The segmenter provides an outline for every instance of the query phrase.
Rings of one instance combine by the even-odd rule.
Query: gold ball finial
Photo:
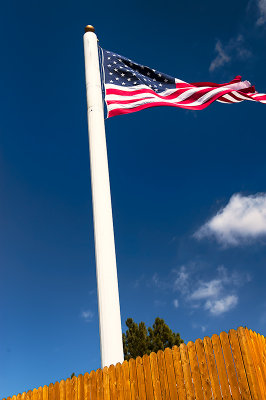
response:
[[[91,25],[87,25],[85,28],[85,33],[88,32],[95,32],[95,28]]]

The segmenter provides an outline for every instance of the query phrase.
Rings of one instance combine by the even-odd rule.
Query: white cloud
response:
[[[85,310],[87,311],[82,311],[81,314],[81,318],[82,318],[87,322],[91,322],[94,316],[94,313],[90,310]]]
[[[238,296],[234,295],[228,295],[228,296],[215,300],[208,300],[205,304],[205,309],[210,311],[211,315],[217,316],[223,313],[227,312],[236,306],[238,302]]]
[[[217,41],[215,47],[216,56],[210,64],[209,71],[212,72],[218,68],[223,66],[228,63],[233,59],[239,59],[244,60],[250,57],[251,53],[245,46],[245,41],[243,35],[240,34],[235,37],[230,39],[228,43],[224,45],[222,43],[220,40]]]
[[[220,40],[218,40],[215,46],[215,52],[218,53],[214,59],[211,63],[209,69],[209,71],[213,71],[217,68],[222,66],[227,63],[230,62],[231,58],[227,53],[225,47],[224,49]]]
[[[183,266],[178,270],[173,271],[175,278],[173,276],[169,279],[172,283],[172,289],[176,292],[178,292],[188,307],[194,310],[199,309],[207,310],[212,316],[218,316],[233,309],[238,304],[238,291],[240,287],[249,282],[250,282],[251,278],[249,274],[242,272],[234,271],[230,271],[223,266],[218,267],[214,276],[213,275],[208,279],[203,279],[198,276],[202,274],[197,266],[192,263],[190,267]],[[174,306],[179,305],[178,301],[174,298],[173,302]]]
[[[169,285],[162,279],[160,277],[158,274],[159,273],[154,273],[150,282],[148,282],[148,286],[152,285],[160,289],[167,289]]]
[[[180,266],[182,267],[178,270],[180,271],[175,271],[176,275],[176,277],[174,281],[174,290],[180,291],[180,292],[184,294],[188,291],[189,281],[189,274],[185,266]]]
[[[216,279],[208,282],[201,282],[199,283],[199,287],[191,293],[190,298],[192,300],[198,300],[216,296],[221,292],[222,286],[223,283],[221,279]]]
[[[259,12],[259,17],[257,21],[257,25],[260,26],[266,23],[266,0],[257,0],[257,4]]]
[[[179,301],[176,299],[174,299],[173,302],[174,307],[177,308],[179,307]]]
[[[198,329],[196,330],[200,329],[203,333],[206,332],[207,328],[206,326],[197,324],[198,323],[192,323],[192,328],[194,329]]]
[[[222,265],[211,271],[207,277],[201,264],[195,264],[194,262],[187,265],[183,265],[179,268],[173,269],[168,276],[161,276],[157,273],[153,275],[151,279],[147,284],[152,284],[156,289],[156,295],[160,291],[174,294],[171,300],[171,303],[175,309],[180,307],[180,300],[182,300],[182,305],[190,309],[192,313],[198,312],[201,310],[206,311],[212,316],[218,316],[233,309],[238,304],[238,294],[240,287],[251,281],[251,276],[247,273],[227,269]],[[154,301],[154,306],[161,306],[166,305],[163,297]]]
[[[199,229],[194,235],[197,239],[201,239],[205,237],[213,237],[221,244],[229,246],[236,246],[266,235],[266,193],[261,193],[251,196],[243,196],[240,194],[236,194],[232,196],[228,204],[223,208],[212,218]]]
[[[190,293],[189,300],[193,302],[193,305],[199,303],[214,316],[217,316],[221,314],[229,311],[237,305],[238,301],[238,296],[234,293],[238,287],[242,285],[250,279],[249,276],[235,272],[229,274],[227,270],[224,266],[217,267],[217,275],[216,279],[209,280],[203,281],[199,281],[194,284],[195,289]]]

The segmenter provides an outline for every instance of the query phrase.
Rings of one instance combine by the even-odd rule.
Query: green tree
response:
[[[148,333],[146,326],[144,322],[140,322],[139,324],[135,323],[131,317],[126,320],[127,329],[126,333],[123,333],[123,344],[125,360],[129,360],[131,358],[135,358],[140,355],[147,354],[149,342]]]
[[[168,347],[172,348],[175,345],[179,346],[183,341],[181,338],[179,333],[174,333],[168,326],[162,318],[156,318],[154,323],[152,327],[146,328],[145,322],[140,322],[139,324],[135,323],[131,317],[126,320],[126,325],[128,328],[126,332],[127,333],[123,333],[123,344],[125,361],[131,358],[135,358],[138,356],[142,356],[147,353],[148,355],[152,352],[156,352],[160,350],[163,350]]]

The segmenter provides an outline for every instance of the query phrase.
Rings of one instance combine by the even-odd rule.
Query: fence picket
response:
[[[220,385],[218,374],[216,366],[216,363],[214,355],[212,343],[210,338],[209,337],[205,337],[203,341],[207,362],[212,389],[213,395],[214,400],[222,400]]]
[[[59,399],[62,400],[66,400],[66,382],[63,380],[61,380],[59,386],[59,390],[60,394]],[[40,400],[41,400],[40,396],[39,399]]]
[[[174,368],[173,362],[172,351],[170,348],[168,348],[164,350],[165,364],[167,373],[168,383],[170,395],[171,400],[172,399],[178,399],[177,385],[176,384]]]
[[[263,356],[263,352],[260,345],[258,335],[254,332],[250,330],[249,331],[250,336],[252,339],[256,350],[257,356],[259,360],[261,370],[263,377],[265,383],[266,381],[266,371],[264,368]]]
[[[176,381],[179,400],[186,400],[186,391],[185,386],[184,377],[181,360],[180,351],[179,347],[175,346],[172,349],[173,362],[174,366]]]
[[[90,400],[97,400],[97,396],[96,379],[96,375],[95,371],[91,371],[90,376],[90,390],[91,388]]]
[[[110,391],[110,396],[111,400],[118,400],[117,394],[116,381],[116,377],[114,364],[109,367],[109,373]]]
[[[228,379],[225,365],[221,346],[220,339],[218,335],[214,334],[211,339],[212,341],[215,358],[216,362],[219,379],[222,393],[223,399],[230,400],[231,400],[231,396],[229,388],[229,383]]]
[[[249,342],[250,351],[253,361],[254,366],[255,368],[258,381],[260,388],[262,394],[266,392],[266,381],[263,375],[263,374],[260,362],[261,358],[259,353],[257,353],[257,349],[255,345],[254,340],[252,336],[247,328],[245,328],[245,334]]]
[[[124,400],[131,400],[131,388],[130,383],[129,366],[128,361],[124,361],[121,366],[122,370],[123,381],[124,393]]]
[[[258,382],[255,376],[255,369],[254,367],[252,358],[250,353],[248,347],[247,339],[245,335],[244,329],[242,327],[237,329],[237,334],[239,341],[243,359],[247,376],[251,393],[254,400],[260,400],[263,398],[261,395],[259,388]]]
[[[143,362],[143,366],[145,382],[146,394],[147,400],[154,400],[154,396],[153,389],[151,372],[150,363],[150,359],[148,355],[144,355],[142,358]]]
[[[136,367],[138,384],[139,394],[139,399],[142,400],[146,400],[146,392],[144,376],[144,372],[143,368],[142,359],[141,357],[137,357],[136,360]]]
[[[195,346],[198,359],[199,369],[200,374],[201,378],[202,387],[205,399],[212,399],[212,394],[211,383],[208,370],[205,354],[204,347],[202,340],[198,339],[195,342]]]
[[[152,352],[150,355],[151,368],[152,382],[154,393],[154,399],[159,400],[164,400],[164,392],[161,387],[160,376],[158,364],[157,355],[156,353]]]
[[[138,400],[139,398],[138,384],[137,380],[136,361],[135,359],[130,359],[129,362],[130,383],[131,389],[131,396],[132,400]]]
[[[159,373],[162,396],[162,399],[170,400],[170,395],[169,391],[167,375],[166,371],[164,357],[162,349],[157,352],[157,361]]]
[[[43,390],[43,400],[48,400],[49,396],[49,390],[47,385],[44,385]]]
[[[72,400],[78,400],[78,380],[76,376],[73,376],[72,380],[71,378],[72,388]],[[54,400],[56,400],[55,398]]]
[[[194,388],[192,380],[191,372],[190,367],[188,354],[187,347],[183,342],[180,346],[180,350],[181,360],[183,370],[187,399],[189,400],[193,400],[195,399]]]
[[[122,381],[122,373],[121,364],[119,363],[115,365],[116,380],[117,384],[116,383],[117,392],[117,396],[118,400],[124,400],[123,382]]]
[[[241,400],[241,396],[239,390],[238,382],[237,381],[237,377],[235,369],[229,342],[228,335],[224,332],[223,331],[220,335],[220,339],[222,347],[225,363],[231,390],[232,398],[235,400]]]
[[[104,396],[104,400],[109,400],[111,399],[110,395],[109,378],[109,371],[108,367],[104,367],[103,370],[103,378]],[[86,396],[85,399],[86,400]]]
[[[78,400],[84,400],[84,378],[82,374],[79,374],[77,378],[77,396]]]
[[[259,351],[261,362],[261,363],[264,373],[265,378],[266,376],[266,348],[265,343],[266,345],[265,339],[262,335],[256,334],[258,333],[253,332],[253,333],[256,338],[256,340]],[[266,377],[265,379],[266,382]]]
[[[193,381],[195,393],[195,396],[197,400],[204,400],[204,396],[203,395],[201,379],[199,369],[195,345],[191,340],[187,345],[188,352],[191,370],[191,373]]]
[[[48,387],[48,396],[49,400],[55,400],[54,392],[54,388],[52,383],[50,383]],[[26,400],[30,400],[31,399],[26,397]]]
[[[260,348],[260,352],[262,359],[263,364],[265,373],[266,375],[266,344],[265,339],[263,335],[257,334],[258,343]]]
[[[96,373],[96,396],[97,400],[104,400],[103,380],[103,373],[101,369],[97,369],[95,375]]]
[[[38,400],[38,392],[36,388],[34,390],[33,388],[32,395],[32,400]],[[18,397],[16,396],[12,396],[12,400],[18,400],[16,398]]]
[[[30,390],[26,392],[26,400],[32,400],[32,390]]]
[[[38,400],[43,400],[43,389],[44,388],[40,387],[38,389]],[[21,397],[16,400],[22,400]]]
[[[57,380],[54,385],[54,398],[55,400],[59,400],[60,398],[60,392],[59,383]],[[35,400],[34,397],[33,400]]]
[[[236,369],[237,375],[238,383],[243,400],[249,400],[252,398],[251,395],[247,377],[246,372],[244,365],[241,351],[236,331],[232,329],[233,330],[230,330],[228,335],[231,347]]]
[[[67,378],[66,381],[66,400],[72,400],[72,383],[70,378]],[[48,400],[48,398],[46,399]],[[43,400],[45,400],[44,398]]]
[[[84,376],[84,381],[83,379],[84,387],[84,399],[87,400],[91,400],[91,382],[90,375],[89,373],[85,373]],[[67,397],[66,400],[68,400]]]
[[[149,357],[150,357],[150,364],[151,370],[152,380],[154,395],[154,400],[161,400],[162,398],[161,388],[159,374],[157,360],[157,355],[153,352],[152,352]]]

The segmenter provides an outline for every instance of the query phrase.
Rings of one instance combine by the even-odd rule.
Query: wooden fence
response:
[[[266,399],[266,354],[265,337],[245,328],[240,327],[236,330],[230,330],[228,334],[223,331],[219,336],[215,334],[210,338],[206,336],[203,340],[197,339],[194,343],[190,341],[187,345],[183,344],[179,347],[175,347],[133,360],[94,371],[58,382],[10,397],[5,400],[148,400],[207,400],[211,399],[220,400],[225,399],[262,400]]]

